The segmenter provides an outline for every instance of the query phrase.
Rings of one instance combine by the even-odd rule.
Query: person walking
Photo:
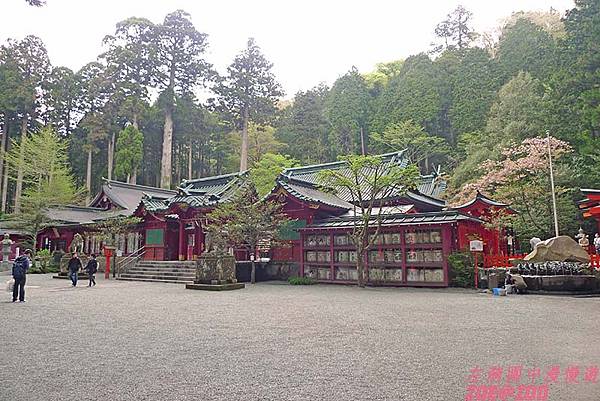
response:
[[[12,302],[16,302],[18,296],[19,302],[25,302],[25,291],[26,275],[29,268],[31,264],[30,260],[32,252],[29,248],[24,253],[24,254],[20,256],[14,261],[12,269],[12,275],[14,280],[13,295]]]
[[[88,287],[95,286],[96,284],[94,274],[97,272],[98,268],[98,263],[96,259],[96,255],[91,253],[91,257],[88,262],[85,268],[89,278],[89,282]]]
[[[82,268],[82,264],[76,252],[74,252],[68,263],[69,276],[72,282],[72,286],[76,288],[78,277],[77,275],[79,270]]]
[[[594,239],[593,243],[595,250],[596,254],[600,254],[600,237],[599,233],[596,233]]]

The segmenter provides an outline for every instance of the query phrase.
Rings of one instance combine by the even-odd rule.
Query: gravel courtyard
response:
[[[464,400],[472,368],[482,368],[481,384],[487,384],[487,372],[491,366],[523,366],[523,383],[529,383],[526,370],[539,367],[543,374],[550,366],[561,365],[561,379],[550,387],[548,400],[591,401],[600,399],[600,385],[584,381],[584,367],[600,364],[600,298],[518,296],[498,298],[461,290],[357,288],[337,286],[294,287],[283,283],[262,283],[237,291],[217,293],[185,290],[179,285],[156,283],[136,283],[100,280],[96,288],[68,288],[68,282],[29,274],[26,304],[12,304],[6,291],[0,303],[0,400],[9,400],[455,400]],[[572,364],[580,366],[579,384],[566,384],[562,371]],[[0,276],[3,288],[9,276]]]

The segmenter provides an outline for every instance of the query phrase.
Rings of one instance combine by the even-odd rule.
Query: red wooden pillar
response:
[[[186,249],[185,248],[185,231],[184,229],[185,225],[184,221],[180,219],[179,222],[179,230],[178,237],[179,235],[178,252],[178,259],[181,261],[185,260]]]
[[[300,272],[299,276],[304,278],[304,246],[305,236],[303,230],[300,235]]]
[[[449,285],[449,278],[448,257],[451,252],[452,245],[451,240],[452,242],[452,234],[450,226],[447,224],[442,226],[442,243],[443,263],[444,283],[445,287]]]

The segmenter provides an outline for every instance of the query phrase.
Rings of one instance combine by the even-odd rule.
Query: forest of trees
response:
[[[19,163],[9,163],[6,154],[29,135],[49,125],[68,146],[68,163],[77,185],[94,194],[104,177],[152,186],[175,187],[181,180],[256,168],[253,174],[268,189],[270,179],[283,167],[332,161],[346,154],[377,153],[408,149],[407,155],[426,173],[439,168],[448,182],[448,202],[457,203],[479,191],[509,203],[524,216],[514,222],[524,235],[548,236],[553,232],[544,152],[537,151],[549,131],[556,160],[556,176],[561,230],[572,231],[583,223],[577,213],[578,188],[600,186],[600,1],[576,0],[574,8],[563,15],[555,11],[514,13],[492,34],[472,30],[472,13],[460,6],[432,28],[438,40],[422,52],[404,59],[378,64],[375,70],[364,74],[352,66],[329,87],[322,83],[295,94],[291,100],[283,100],[284,95],[270,64],[252,38],[220,76],[205,57],[209,36],[195,27],[186,11],[174,11],[158,24],[139,17],[123,21],[103,40],[104,52],[78,71],[51,64],[42,40],[34,36],[8,41],[0,48],[0,126],[3,132],[0,153],[0,177],[3,213],[19,209],[20,198],[27,186]],[[200,102],[198,93],[210,93],[206,101]]]

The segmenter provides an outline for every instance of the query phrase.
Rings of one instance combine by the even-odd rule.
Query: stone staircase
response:
[[[190,284],[194,282],[196,269],[195,271],[196,261],[148,261],[140,260],[132,267],[118,277],[117,280],[148,282],[162,282],[167,283]]]

